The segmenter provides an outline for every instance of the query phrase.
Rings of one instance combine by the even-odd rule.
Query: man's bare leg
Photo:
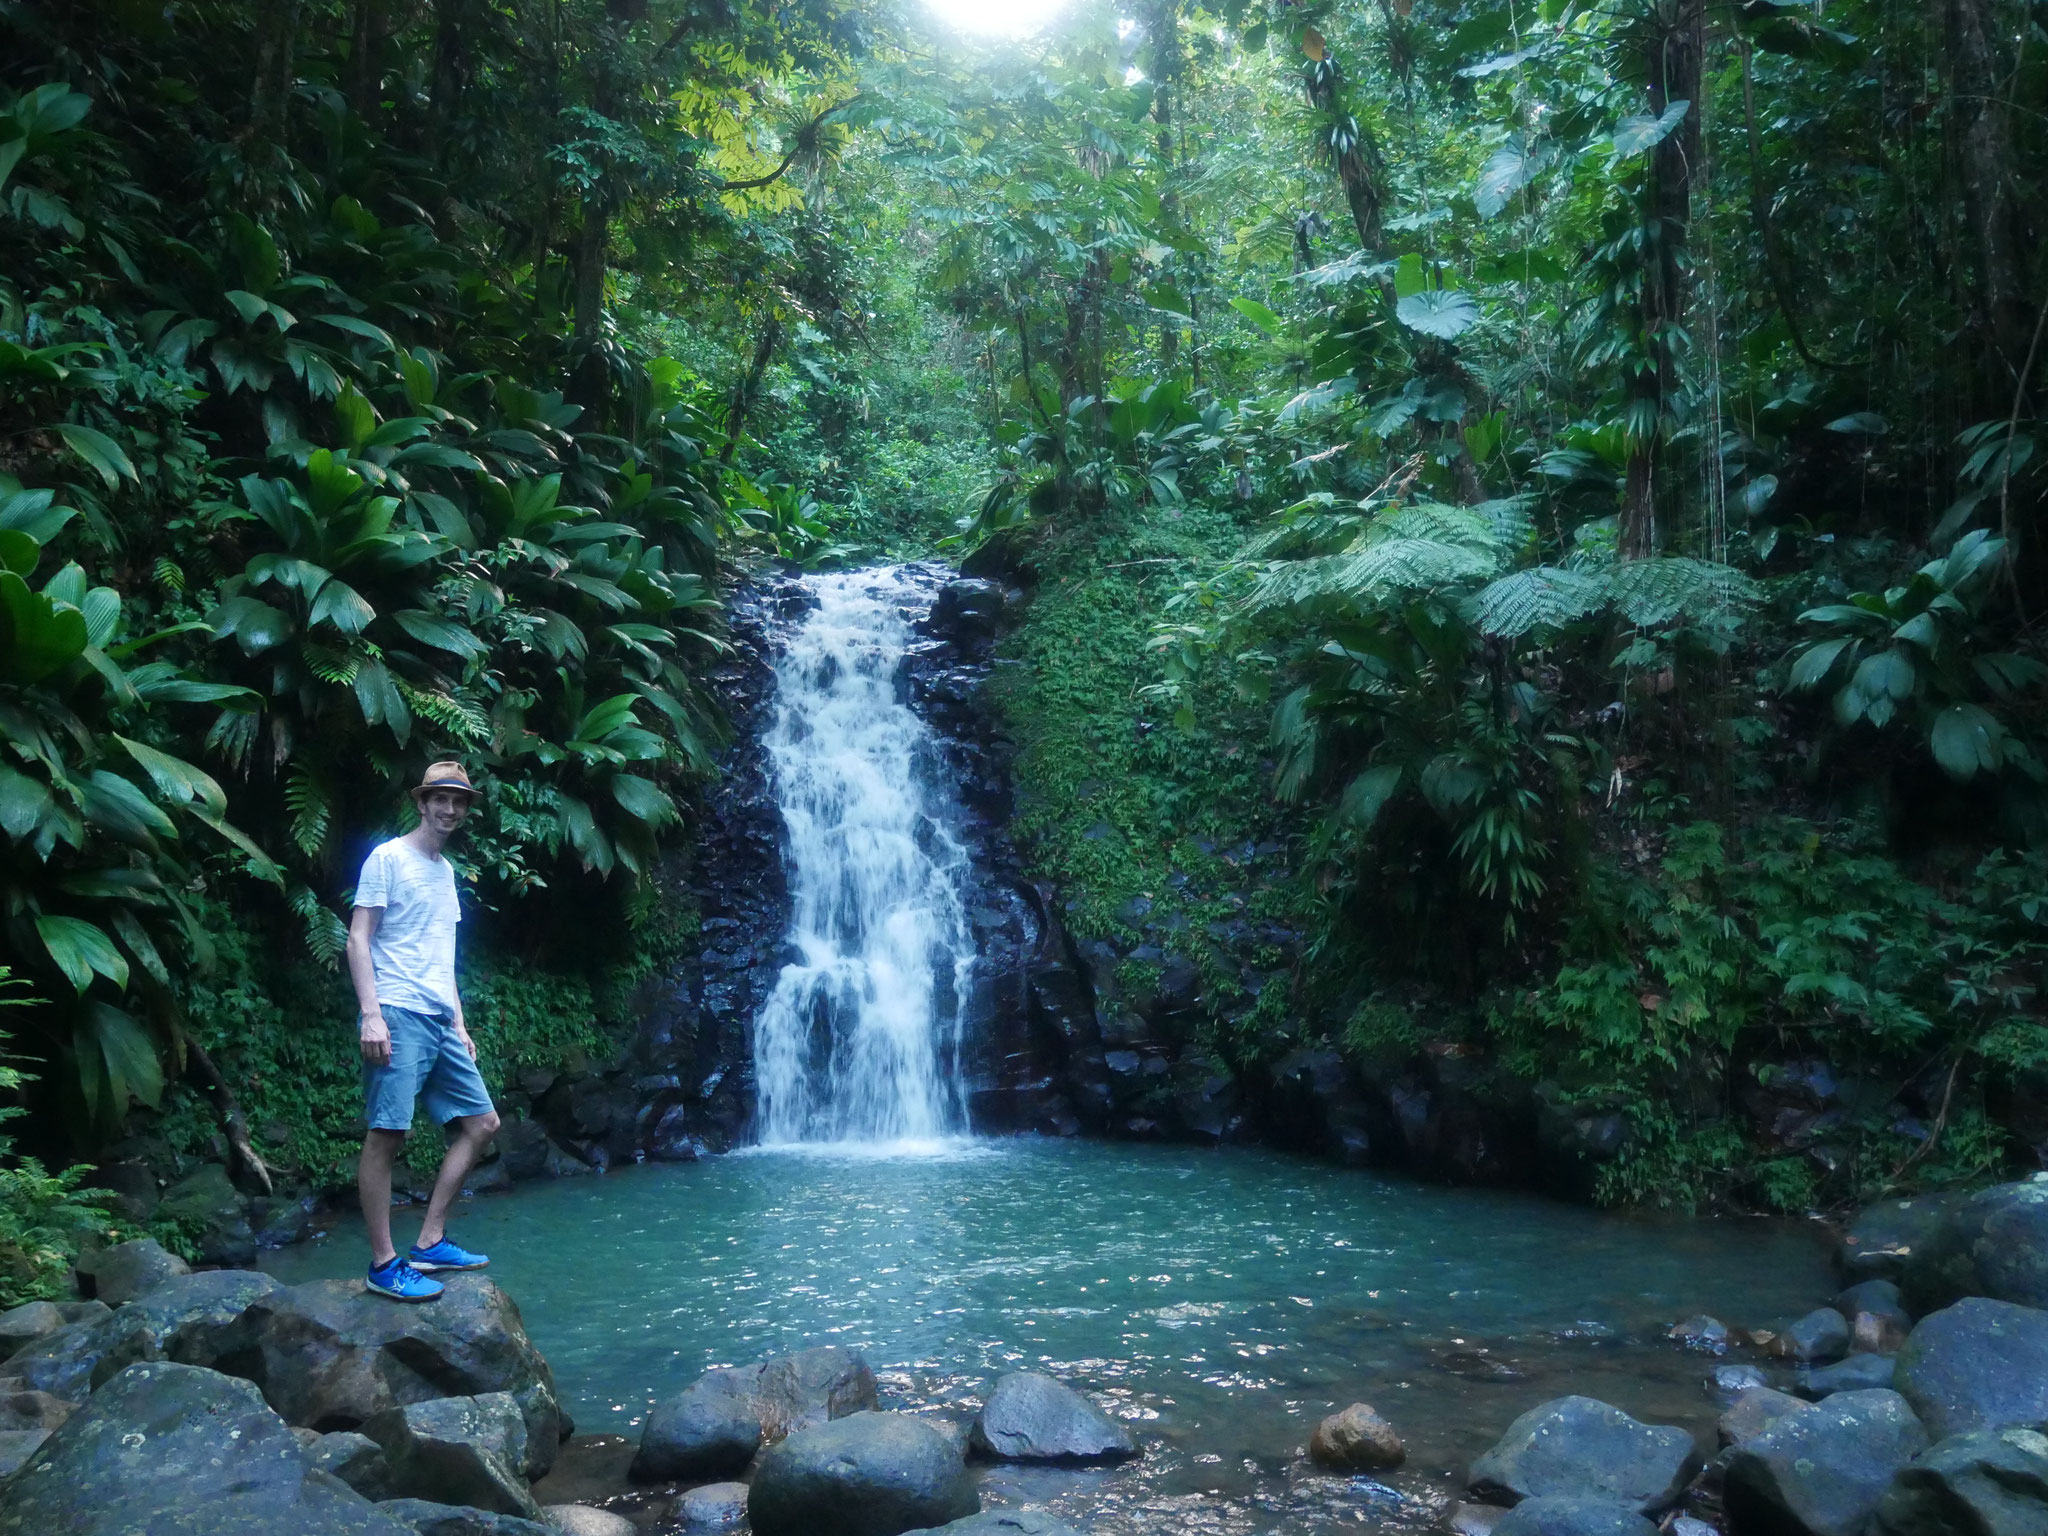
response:
[[[494,1110],[481,1114],[459,1118],[448,1123],[456,1133],[448,1148],[436,1178],[418,1240],[418,1248],[429,1249],[444,1238],[447,1213],[464,1180],[484,1148],[499,1129],[501,1119]]]
[[[372,1268],[381,1266],[396,1256],[391,1236],[391,1193],[394,1162],[406,1139],[406,1132],[372,1129],[366,1133],[358,1171],[359,1197],[372,1250]]]

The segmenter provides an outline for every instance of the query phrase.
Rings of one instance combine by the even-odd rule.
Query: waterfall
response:
[[[910,636],[905,608],[925,598],[900,568],[809,577],[817,602],[777,663],[774,713],[763,742],[784,823],[793,909],[786,943],[794,952],[754,1023],[759,1137],[764,1144],[925,1141],[966,1131],[958,1067],[960,1006],[975,953],[961,895],[968,857],[946,824],[944,796],[935,789],[937,753],[930,731],[897,695],[896,674]]]

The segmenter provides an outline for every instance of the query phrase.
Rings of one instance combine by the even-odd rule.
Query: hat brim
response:
[[[472,801],[479,797],[479,792],[472,786],[449,781],[423,784],[410,790],[411,797],[417,802],[430,793],[437,791],[449,791],[465,795]]]

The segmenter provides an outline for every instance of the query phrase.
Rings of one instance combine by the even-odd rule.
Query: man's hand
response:
[[[477,1056],[477,1046],[462,1023],[459,1021],[454,1024],[454,1032],[457,1038],[474,1060]]]
[[[374,1066],[388,1065],[391,1053],[389,1029],[379,1010],[361,1013],[359,1028],[359,1041],[364,1062]]]

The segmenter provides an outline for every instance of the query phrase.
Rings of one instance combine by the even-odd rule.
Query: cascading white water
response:
[[[968,856],[946,826],[929,780],[937,759],[930,731],[897,696],[895,675],[910,635],[903,608],[923,599],[898,568],[808,578],[818,601],[776,666],[776,709],[764,742],[785,827],[793,907],[788,941],[802,956],[785,965],[755,1024],[758,1132],[763,1144],[926,1141],[965,1132],[958,1068],[960,1004],[975,954],[961,894]]]

